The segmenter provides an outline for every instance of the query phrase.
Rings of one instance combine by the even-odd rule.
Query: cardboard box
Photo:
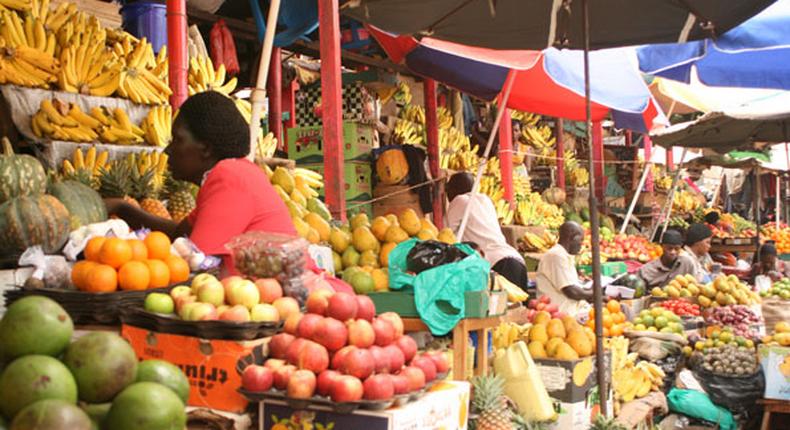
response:
[[[373,301],[377,309],[377,313],[394,312],[403,317],[420,317],[415,304],[413,292],[399,291],[390,291],[388,292],[379,292],[369,293],[368,295]],[[496,314],[492,312],[492,307],[504,311],[500,305],[504,301],[506,302],[507,296],[505,292],[501,291],[469,291],[465,293],[465,318],[482,318]],[[452,310],[448,307],[448,313]],[[492,300],[492,296],[497,298]]]
[[[290,159],[294,160],[299,164],[314,164],[323,163],[324,154],[323,141],[323,125],[290,128],[287,132],[288,144],[288,154]],[[376,135],[375,128],[369,125],[355,122],[343,122],[343,137],[344,143],[343,156],[346,161],[370,162],[371,150],[376,147]]]
[[[317,407],[299,411],[291,409],[284,402],[268,401],[259,403],[259,415],[265,430],[272,430],[279,423],[285,426],[294,421],[300,422],[299,428],[306,428],[346,430],[354,429],[375,430],[414,430],[443,429],[466,430],[469,408],[470,386],[467,382],[440,382],[420,399],[402,406],[379,411],[367,411],[359,410],[351,414],[342,414],[334,412],[330,408]]]
[[[343,171],[346,200],[350,202],[355,201],[368,201],[372,199],[372,169],[369,163],[365,162],[345,162]],[[306,164],[300,166],[319,173],[324,176],[324,164]],[[319,195],[323,200],[325,196],[325,187],[319,190]]]
[[[761,366],[765,376],[765,392],[764,397],[767,399],[786,400],[790,400],[790,347],[773,346],[759,345],[758,352]]]
[[[378,120],[380,108],[377,98],[362,82],[352,82],[342,85],[342,109],[343,119],[347,121],[362,121],[370,123]],[[299,126],[320,126],[322,122],[323,103],[320,82],[303,87],[297,92],[295,101],[296,121]],[[413,103],[417,103],[413,97]]]
[[[185,373],[190,383],[189,406],[201,407],[242,414],[249,402],[236,391],[241,385],[241,378],[236,369],[238,360],[250,354],[253,349],[263,343],[264,339],[245,341],[208,340],[192,337],[152,332],[138,327],[123,325],[120,334],[131,344],[139,359],[159,359],[168,361],[180,367]]]
[[[590,356],[576,360],[534,359],[544,384],[550,396],[562,402],[575,403],[583,400],[589,397],[592,390],[597,390],[596,362],[597,356]],[[574,374],[585,376],[584,383],[578,386],[574,379]],[[609,367],[610,355],[605,356],[606,361],[607,375]]]
[[[595,386],[586,397],[579,401],[573,402],[555,402],[555,410],[557,413],[557,420],[548,425],[548,430],[566,430],[570,429],[579,430],[585,430],[590,428],[591,424],[595,417],[599,414],[601,409],[599,404],[598,387]],[[607,399],[606,408],[608,412],[607,416],[611,416],[612,408],[612,395],[611,390]]]

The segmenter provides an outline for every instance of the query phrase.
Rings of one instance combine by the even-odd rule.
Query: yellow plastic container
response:
[[[555,413],[552,402],[544,385],[536,365],[529,354],[527,346],[523,341],[519,341],[507,348],[498,350],[494,359],[495,372],[505,378],[505,392],[516,404],[521,415],[528,421],[547,421],[555,419]]]

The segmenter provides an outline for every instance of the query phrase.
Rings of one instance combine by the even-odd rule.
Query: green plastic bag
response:
[[[470,247],[464,244],[453,245],[470,256],[460,261],[439,266],[414,275],[407,272],[407,255],[419,241],[415,238],[400,244],[389,253],[389,287],[393,290],[413,291],[415,296],[415,304],[420,317],[434,335],[444,335],[451,331],[459,321],[465,317],[465,292],[470,291],[479,291],[487,288],[490,264]]]
[[[670,411],[682,414],[690,417],[699,419],[718,424],[719,428],[723,430],[735,430],[737,425],[731,412],[714,404],[707,394],[694,390],[686,390],[673,388],[667,396],[668,404]]]

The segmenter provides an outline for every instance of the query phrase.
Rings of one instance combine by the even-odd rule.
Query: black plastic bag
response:
[[[763,398],[765,386],[765,379],[761,366],[758,371],[751,375],[745,376],[725,376],[717,375],[700,368],[695,369],[693,373],[713,402],[718,405],[722,406],[735,413],[744,413],[747,415],[752,415],[758,400]]]
[[[426,270],[442,265],[459,261],[468,256],[468,255],[456,247],[445,243],[431,240],[418,243],[411,249],[407,255],[407,271],[418,274]]]

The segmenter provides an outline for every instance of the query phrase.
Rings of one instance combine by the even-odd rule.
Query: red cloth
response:
[[[188,218],[192,228],[190,239],[204,254],[221,256],[228,272],[235,273],[228,251],[225,247],[226,243],[235,236],[250,231],[262,231],[296,236],[297,234],[286,206],[274,189],[263,170],[245,158],[220,160],[208,173],[197,196],[196,207]]]

